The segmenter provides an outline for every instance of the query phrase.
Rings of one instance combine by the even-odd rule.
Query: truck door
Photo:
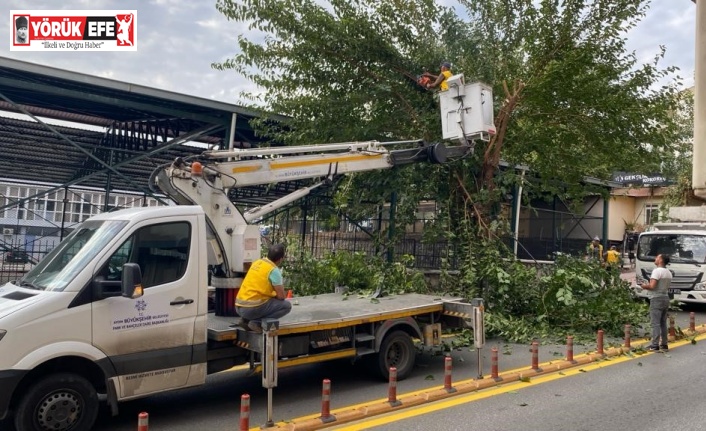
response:
[[[92,305],[93,344],[107,355],[117,372],[118,379],[118,398],[123,399],[186,386],[193,358],[200,356],[194,354],[194,328],[197,312],[199,284],[195,242],[196,218],[180,217],[169,222],[169,218],[160,219],[160,223],[146,222],[137,226],[131,235],[96,270],[94,280],[100,281],[102,292],[95,289]],[[136,299],[124,298],[106,290],[116,289],[120,291],[119,285],[122,274],[122,265],[127,262],[139,263],[142,273],[143,296]]]

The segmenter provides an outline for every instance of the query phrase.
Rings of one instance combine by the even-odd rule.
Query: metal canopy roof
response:
[[[250,120],[259,116],[257,112],[235,105],[49,67],[0,57],[0,176],[12,179],[135,191],[148,193],[148,178],[154,168],[177,158],[200,153],[204,149],[183,143],[191,141],[228,146],[233,115],[236,120],[234,139],[236,148],[256,146],[259,141],[249,124]],[[48,118],[93,126],[83,129],[67,122],[65,126],[51,125],[39,118]],[[18,112],[27,115],[22,119],[4,117],[2,111]],[[272,117],[278,122],[285,117]]]

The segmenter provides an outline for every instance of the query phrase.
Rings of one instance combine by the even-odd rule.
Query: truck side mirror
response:
[[[142,277],[140,266],[136,263],[125,263],[123,266],[122,282],[121,286],[122,296],[125,297],[134,299],[143,296]]]

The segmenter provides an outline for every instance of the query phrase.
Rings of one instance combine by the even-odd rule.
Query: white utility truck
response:
[[[263,385],[269,389],[276,386],[277,368],[342,358],[369,360],[373,370],[385,377],[396,366],[399,379],[408,376],[415,363],[414,338],[437,344],[443,326],[474,327],[478,344],[482,342],[482,300],[465,303],[459,299],[413,294],[382,297],[374,300],[336,293],[300,298],[290,314],[277,321],[263,322],[263,334],[239,329],[234,310],[235,292],[252,262],[261,257],[260,228],[253,222],[345,174],[384,169],[415,162],[443,162],[468,155],[472,148],[464,135],[459,146],[427,145],[419,141],[381,143],[374,141],[292,147],[207,151],[192,160],[180,160],[156,170],[150,181],[180,205],[123,210],[96,216],[84,222],[21,279],[0,286],[0,420],[11,414],[19,431],[52,430],[90,430],[98,413],[100,393],[116,414],[119,402],[206,383],[206,375],[248,363],[254,371],[263,370]],[[460,110],[446,117],[458,120],[457,128],[480,135],[492,132],[492,112],[480,111],[483,103],[493,103],[488,90],[478,91],[478,100],[465,100],[459,83],[444,96],[455,98]],[[246,209],[231,200],[233,192],[250,187],[271,189],[283,185],[284,195],[258,208]],[[471,129],[465,115],[484,117],[486,126]],[[215,313],[209,312],[208,299],[210,289],[215,289]]]
[[[671,257],[668,268],[672,273],[673,277],[670,290],[670,297],[680,302],[706,304],[706,280],[703,275],[706,268],[706,214],[705,207],[679,207],[670,209],[670,218],[677,221],[661,223],[656,223],[647,231],[640,234],[637,246],[635,271],[636,275],[636,285],[632,286],[636,297],[647,298],[647,292],[638,286],[650,279],[651,272],[655,267],[654,260],[658,254],[667,254]]]

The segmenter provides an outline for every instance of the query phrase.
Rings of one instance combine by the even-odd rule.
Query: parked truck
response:
[[[454,146],[413,141],[381,143],[377,141],[282,147],[210,151],[157,168],[150,178],[150,185],[170,197],[177,206],[130,209],[97,215],[84,222],[23,277],[0,287],[0,420],[12,415],[18,431],[90,431],[99,410],[99,399],[105,399],[115,415],[120,402],[172,390],[204,384],[207,375],[248,363],[253,371],[263,370],[263,384],[270,394],[277,381],[276,368],[343,358],[368,361],[372,370],[386,378],[391,367],[396,367],[398,380],[407,377],[415,363],[414,338],[431,345],[438,343],[442,326],[473,327],[476,340],[482,340],[482,299],[467,303],[460,299],[411,294],[370,299],[336,293],[300,298],[290,314],[276,321],[264,321],[262,334],[240,329],[234,307],[235,294],[251,264],[261,256],[261,241],[258,223],[267,215],[323,187],[333,185],[342,175],[386,169],[418,162],[442,163],[469,155],[475,139],[487,139],[494,131],[491,88],[481,83],[465,84],[462,75],[455,75],[440,97],[443,138],[459,144]],[[241,196],[258,196],[263,204],[248,208]],[[209,313],[209,294],[213,291],[216,311]]]
[[[105,399],[115,415],[121,402],[167,391],[205,384],[207,375],[247,363],[255,371],[262,369],[266,350],[275,360],[275,368],[343,358],[368,360],[371,369],[384,377],[394,365],[401,380],[411,372],[415,362],[414,338],[437,345],[442,327],[467,327],[483,305],[475,307],[458,299],[412,294],[372,298],[335,293],[299,298],[292,312],[277,322],[268,322],[262,334],[239,329],[233,303],[236,291],[251,263],[261,255],[260,232],[255,220],[333,182],[339,175],[390,168],[413,162],[441,162],[468,154],[470,146],[428,145],[418,141],[402,143],[367,142],[261,149],[209,151],[192,160],[180,160],[156,170],[151,182],[180,205],[132,209],[100,214],[84,222],[21,279],[0,286],[0,420],[11,414],[19,431],[50,430],[90,430],[97,416],[100,399]],[[293,185],[284,195],[261,207],[247,209],[231,201],[233,189],[286,183]],[[215,312],[208,312],[209,291],[215,291]]]
[[[640,234],[637,245],[635,272],[636,272],[636,284],[632,286],[635,296],[642,298],[647,298],[647,292],[638,286],[649,280],[652,271],[655,267],[654,260],[658,254],[667,254],[671,257],[668,268],[673,274],[669,295],[675,300],[686,303],[706,304],[706,280],[703,273],[706,268],[706,212],[703,207],[679,207],[670,209],[670,219],[675,221],[654,224],[649,230]]]

